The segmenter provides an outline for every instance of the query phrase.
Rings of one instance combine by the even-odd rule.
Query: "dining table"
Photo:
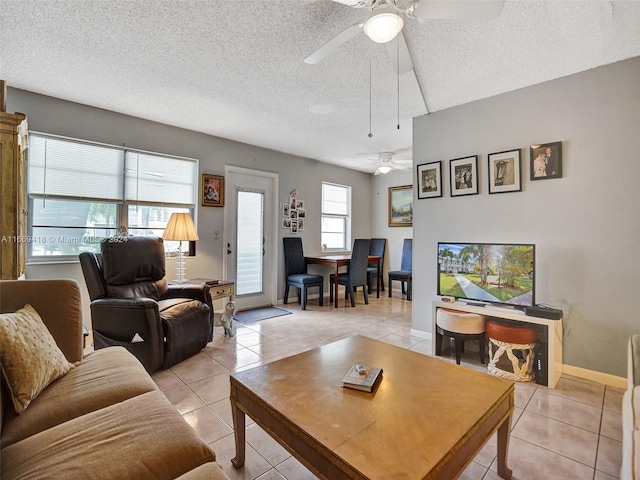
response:
[[[306,265],[313,264],[326,266],[334,268],[334,307],[338,309],[338,282],[339,268],[350,265],[351,255],[345,254],[338,255],[305,256]],[[376,298],[379,298],[382,269],[382,256],[370,255],[368,257],[368,264],[377,264],[377,271]]]

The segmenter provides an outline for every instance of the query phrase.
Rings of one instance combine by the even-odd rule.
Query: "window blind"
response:
[[[81,199],[95,199],[122,202],[123,196],[124,150],[95,144],[89,144],[35,134],[31,134],[29,142],[29,171],[28,182],[30,195],[38,195],[48,197],[61,197]]]
[[[141,201],[194,207],[196,181],[195,183],[197,165],[195,161],[161,156],[127,150],[126,155],[125,182],[125,201]]]

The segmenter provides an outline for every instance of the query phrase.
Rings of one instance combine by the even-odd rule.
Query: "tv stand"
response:
[[[437,309],[442,308],[483,315],[516,322],[523,322],[540,326],[543,330],[539,336],[541,344],[540,352],[547,352],[541,358],[536,357],[536,383],[546,385],[550,388],[555,388],[563,370],[562,355],[563,327],[562,320],[554,320],[524,315],[523,311],[488,304],[476,305],[472,302],[460,302],[446,303],[436,299],[433,303],[432,320],[432,344],[431,353],[434,357],[436,344],[435,338]]]
[[[479,307],[486,307],[487,304],[478,302],[474,302],[466,301],[465,304],[467,305]]]

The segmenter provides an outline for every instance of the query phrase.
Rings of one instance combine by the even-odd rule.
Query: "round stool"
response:
[[[445,308],[438,308],[436,315],[436,355],[440,356],[442,349],[442,341],[444,336],[454,338],[455,344],[456,364],[460,365],[461,354],[464,350],[464,342],[467,340],[479,340],[480,360],[484,364],[485,340],[485,317],[482,315],[457,311]]]
[[[521,326],[504,324],[488,319],[485,324],[486,332],[489,342],[489,358],[488,371],[494,375],[515,381],[524,382],[532,381],[535,376],[532,371],[533,367],[535,343],[537,339],[537,332],[535,327],[525,325]],[[507,371],[498,367],[497,363],[504,352],[512,364],[513,372]],[[521,360],[514,354],[514,350],[519,350],[522,354],[523,360]]]

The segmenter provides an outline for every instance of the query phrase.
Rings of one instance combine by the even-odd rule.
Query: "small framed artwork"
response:
[[[298,231],[304,231],[304,225],[305,221],[304,218],[300,218],[299,216],[298,221]]]
[[[202,176],[202,191],[201,195],[202,201],[202,206],[224,207],[224,177],[216,175],[204,174]]]
[[[478,182],[477,169],[478,155],[451,160],[449,161],[450,166],[451,196],[456,196],[473,195],[478,194]]]
[[[289,217],[290,215],[290,205],[287,203],[283,203],[282,206],[282,216],[285,217]]]
[[[551,143],[530,146],[530,180],[540,180],[556,178],[562,178],[562,142],[555,142]]]
[[[298,231],[298,221],[296,220],[291,220],[290,228],[290,232],[293,234],[297,233]]]
[[[521,170],[520,149],[516,149],[502,152],[492,153],[488,155],[489,194],[500,193],[522,191],[521,178]]]
[[[291,219],[288,217],[283,217],[282,220],[282,228],[290,230],[291,228]]]
[[[413,220],[413,210],[412,206],[413,196],[413,189],[412,185],[404,185],[406,186],[392,187],[389,188],[388,206],[388,218],[390,227],[399,226],[412,226]]]
[[[442,189],[442,176],[441,161],[418,165],[417,168],[418,190],[417,195],[418,199],[434,198],[443,196]]]

